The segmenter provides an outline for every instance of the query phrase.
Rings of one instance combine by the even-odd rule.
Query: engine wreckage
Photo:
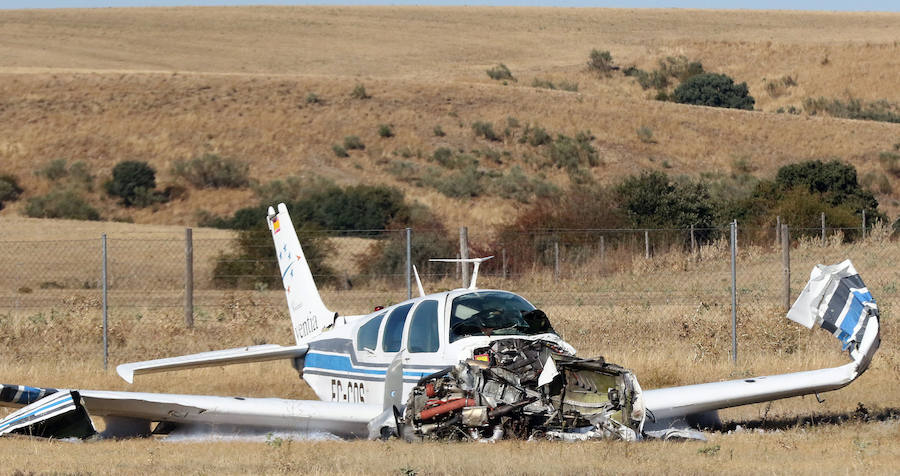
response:
[[[428,439],[493,441],[503,438],[578,440],[609,438],[633,441],[641,438],[645,415],[641,389],[634,375],[627,369],[605,362],[603,358],[581,359],[569,354],[554,344],[543,340],[504,339],[492,342],[490,346],[476,349],[474,357],[442,371],[422,378],[409,394],[404,415],[398,416],[397,427],[402,437],[410,442]]]

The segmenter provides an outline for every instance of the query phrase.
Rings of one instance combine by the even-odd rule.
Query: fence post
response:
[[[732,307],[731,311],[732,337],[732,360],[735,365],[737,361],[737,345],[736,322],[737,305],[736,292],[736,260],[737,238],[737,219],[731,223],[730,230],[731,266],[731,301]]]
[[[407,290],[407,299],[411,299],[412,295],[411,280],[411,270],[412,266],[411,253],[411,228],[405,228],[406,248],[406,265],[405,274]]]
[[[559,243],[558,238],[554,242],[554,277],[555,281],[559,282]]]
[[[508,275],[507,259],[506,250],[505,248],[502,248],[501,252],[502,258],[502,275],[503,279],[506,279]]]
[[[193,275],[193,255],[192,228],[185,228],[185,287],[184,316],[185,324],[188,329],[192,329],[194,324],[193,311],[193,286],[194,282]]]
[[[102,298],[102,325],[103,357],[103,366],[105,372],[108,367],[108,266],[107,268],[108,258],[107,235],[102,233],[101,238],[101,276]]]
[[[786,311],[790,309],[791,304],[790,287],[790,238],[788,225],[783,224],[781,233],[782,243],[782,256],[783,278],[783,300],[784,308]]]
[[[469,259],[468,250],[467,227],[460,227],[460,255],[462,259]],[[468,270],[468,263],[462,261],[461,266],[462,282],[464,288],[469,288],[470,276]]]
[[[782,227],[781,220],[780,216],[776,216],[775,239],[775,244],[776,248],[781,246],[781,233]]]
[[[866,213],[864,208],[862,211],[862,238],[865,239],[866,237]]]
[[[825,246],[826,242],[826,223],[825,214],[823,211],[821,214],[821,235],[822,245]]]
[[[648,259],[650,258],[650,254],[649,235],[649,230],[645,228],[644,232],[645,244],[645,258]]]
[[[605,239],[603,235],[601,235],[600,238],[600,255],[601,267],[605,266]]]
[[[693,224],[691,224],[690,229],[691,251],[691,255],[694,260],[696,260],[696,247],[695,228]]]

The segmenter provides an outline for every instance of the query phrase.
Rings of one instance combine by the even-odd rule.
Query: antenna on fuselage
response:
[[[479,267],[481,263],[490,259],[494,257],[493,255],[489,257],[461,259],[463,258],[449,259],[431,259],[428,261],[437,262],[469,263],[473,263],[473,271],[471,280],[470,285],[468,289],[472,290],[476,290],[476,285],[478,274]]]
[[[424,290],[418,273],[415,265],[412,266],[414,267],[412,267],[419,292],[420,293],[420,297],[424,297],[427,295],[426,294]]]

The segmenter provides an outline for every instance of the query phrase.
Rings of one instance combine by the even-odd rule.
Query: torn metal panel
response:
[[[9,415],[0,421],[0,435],[11,433],[50,438],[89,438],[97,433],[89,416],[82,403],[80,394],[76,391],[55,391]]]

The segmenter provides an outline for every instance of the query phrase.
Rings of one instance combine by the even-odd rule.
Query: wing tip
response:
[[[126,364],[118,365],[116,369],[118,375],[128,383],[133,385],[134,375],[134,370],[130,365]]]

